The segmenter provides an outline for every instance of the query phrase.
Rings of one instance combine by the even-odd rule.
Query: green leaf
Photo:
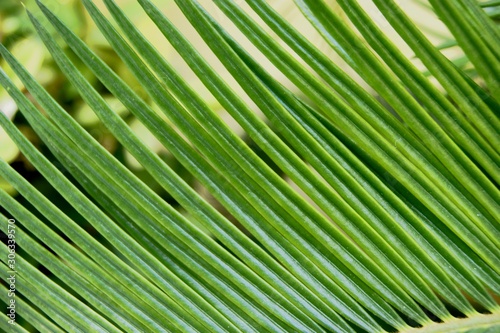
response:
[[[90,330],[98,331],[103,330],[111,332],[121,332],[115,326],[61,287],[46,277],[18,254],[15,255],[16,264],[16,271],[15,275],[16,287],[16,291],[23,293],[29,299],[47,314],[55,318],[64,318],[63,322],[59,321],[66,330],[84,332]],[[0,253],[3,258],[7,258],[9,251],[7,245],[3,244],[0,247]],[[2,265],[2,268],[5,272],[9,271],[7,265]],[[44,290],[43,296],[37,291]],[[3,275],[4,281],[7,281],[7,276]],[[1,259],[4,263],[6,259]]]
[[[2,102],[2,141],[23,154],[10,166],[14,153],[0,160],[0,180],[14,191],[0,190],[0,228],[11,246],[0,246],[0,260],[6,273],[14,257],[19,325],[12,326],[5,318],[0,324],[4,331],[38,331],[177,332],[494,332],[499,328],[500,266],[500,127],[498,94],[500,66],[499,32],[493,9],[497,1],[447,0],[422,3],[441,17],[475,74],[469,76],[427,39],[434,33],[417,28],[394,0],[373,1],[387,21],[375,15],[366,2],[339,0],[334,6],[320,0],[289,0],[281,5],[261,0],[174,1],[179,17],[172,19],[149,0],[139,0],[126,6],[112,0],[86,1],[73,5],[85,10],[102,34],[99,45],[110,51],[104,56],[109,65],[76,34],[51,2],[40,3],[28,14],[38,36],[63,75],[56,76],[72,86],[58,91],[44,88],[33,70],[8,49],[12,44],[0,45],[0,53],[8,69],[0,71]],[[396,33],[416,55],[408,59],[389,35]],[[193,72],[186,76],[176,62],[158,49],[177,54]],[[110,152],[92,136],[100,130],[114,145]],[[307,29],[294,23],[292,12],[311,23]],[[131,157],[141,167],[140,176],[129,169]],[[57,31],[55,37],[42,25],[41,17]],[[145,21],[159,31],[140,31]],[[8,294],[1,294],[2,302],[10,302]],[[12,110],[19,108],[19,116],[12,119]],[[133,132],[138,124],[146,135]],[[419,60],[426,68],[417,70]],[[353,69],[360,78],[350,77]]]
[[[500,327],[500,319],[497,313],[493,315],[480,315],[473,318],[462,320],[464,319],[458,319],[442,324],[435,323],[424,328],[416,329],[411,329],[402,332],[415,333],[419,332],[426,333],[489,333],[497,331]]]
[[[166,126],[161,126],[163,122],[152,110],[145,112],[149,109],[146,105],[142,104],[137,105],[139,98],[130,99],[134,94],[118,80],[113,80],[108,87],[128,106],[130,110],[139,112],[137,115],[146,121],[158,136],[160,140],[174,152],[178,152],[177,158],[190,161],[197,156],[197,152],[188,153],[193,150],[190,146],[183,144],[177,133]],[[344,312],[347,310],[351,313],[351,311],[345,308],[344,302],[349,302],[357,311],[352,314],[356,316],[364,311],[361,308],[344,296],[340,303],[336,300],[337,296],[324,298],[324,294],[329,295],[332,293],[327,289],[330,288],[335,287],[321,276],[316,273],[314,279],[306,279],[307,283],[311,285],[311,281],[321,281],[321,283],[327,283],[328,288],[326,288],[320,284],[314,282],[313,285],[321,291],[319,295],[330,303],[333,301],[336,307],[341,306]],[[301,254],[292,248],[289,242],[283,240],[280,234],[273,230],[272,234],[277,235],[276,239],[281,244],[276,248],[277,252],[275,252],[280,258],[287,254],[280,249],[283,247],[293,251],[295,256],[301,256]],[[215,186],[214,194],[224,193],[217,189],[221,188],[226,191],[228,190],[227,183],[219,178],[221,177],[211,174],[218,182],[209,179],[208,185]],[[193,173],[203,175],[204,172],[210,172],[211,166],[207,164],[201,159],[196,159],[196,163],[201,163],[201,167],[189,168]],[[301,273],[299,276],[303,278],[315,270],[308,263],[305,269],[296,265],[288,266],[292,269]],[[230,206],[237,216],[242,216],[241,208],[243,212],[248,211],[249,204],[242,202],[239,207],[234,204]],[[101,75],[101,79],[108,81],[110,80],[106,80],[107,76],[102,76],[103,73],[111,74],[110,70],[105,68],[101,63],[99,69],[95,71],[97,75]],[[262,218],[251,211],[251,217],[255,219],[252,225],[270,229],[265,225],[259,223]],[[228,195],[220,197],[225,200],[231,199],[234,200],[239,197],[239,193],[229,189]],[[89,60],[94,64],[100,65],[94,61],[95,57],[88,53],[85,59]],[[294,257],[290,257],[287,261],[295,264],[297,262]],[[72,39],[72,44],[77,43],[76,39]],[[243,216],[245,221],[248,221],[248,217]],[[170,140],[178,138],[174,143]],[[180,143],[182,149],[177,148]],[[342,290],[336,289],[342,294]],[[366,315],[362,321],[366,321]],[[265,240],[269,242],[269,237]],[[79,49],[80,52],[85,49]],[[148,117],[144,117],[146,113]]]
[[[160,62],[158,58],[154,58],[156,59],[150,61],[150,63],[153,67],[155,65],[153,64],[157,64]],[[370,242],[370,240],[368,238],[364,237],[364,241],[360,242],[363,243]],[[333,201],[329,201],[328,204],[331,205],[329,206],[337,204]],[[286,170],[286,165],[285,167],[281,165],[280,164],[279,160],[275,160],[276,162]],[[329,193],[330,197],[334,196],[336,195],[332,192]],[[274,152],[269,152],[270,156],[274,156],[277,155],[272,153]],[[371,236],[372,238],[377,236],[376,234],[372,233]],[[143,49],[145,48],[138,45],[138,49]],[[356,230],[354,233],[355,236],[353,237],[357,237],[359,234],[358,232],[356,236]],[[331,208],[329,211],[327,206],[326,208],[325,206],[327,212],[331,212]],[[262,141],[258,139],[260,138],[255,138],[255,139],[257,142]],[[131,30],[129,26],[128,29],[124,29],[126,32],[126,30],[130,31]],[[368,231],[370,227],[366,227],[362,229],[368,229]],[[157,67],[156,68],[161,72],[161,69]],[[250,133],[256,133],[255,129],[254,131]],[[379,243],[383,243],[382,239]],[[351,229],[349,230],[354,230],[351,226]],[[263,149],[265,149],[263,144]],[[380,258],[380,256],[376,257],[379,258]],[[300,148],[304,149],[303,147]],[[361,220],[360,222],[363,223]],[[228,94],[225,95],[228,96]],[[309,177],[310,179],[312,178],[310,177]],[[314,194],[315,193],[311,194],[314,195]],[[325,201],[325,199],[322,200]],[[351,235],[353,235],[352,232]],[[359,217],[358,220],[359,221]]]
[[[268,278],[268,282],[279,285],[281,289],[287,290],[287,294],[296,299],[299,295],[295,291],[289,290],[288,284],[296,285],[297,283],[269,257],[265,253],[250,242],[231,224],[200,198],[171,170],[153,154],[147,151],[147,147],[135,138],[125,125],[94,91],[89,87],[83,79],[68,62],[61,53],[49,39],[44,39],[55,57],[60,63],[69,78],[73,80],[76,87],[81,88],[82,95],[119,139],[144,165],[147,170],[155,177],[157,181],[189,210],[193,215],[198,217],[200,222],[215,235],[221,238],[227,246],[237,253],[251,266],[258,270],[260,274]],[[306,309],[312,312],[318,314],[315,309]],[[47,35],[40,31],[42,38]],[[282,278],[287,283],[279,283]],[[330,311],[330,316],[336,315]]]

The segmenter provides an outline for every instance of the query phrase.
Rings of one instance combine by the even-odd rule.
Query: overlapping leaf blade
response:
[[[141,142],[80,73],[37,19],[30,15],[36,29],[63,72],[111,132],[165,190],[225,247],[221,246],[164,201],[105,150],[67,114],[2,45],[0,52],[50,119],[42,115],[2,71],[0,84],[9,92],[36,133],[86,192],[80,191],[2,115],[0,122],[28,159],[56,189],[126,260],[121,259],[89,235],[2,160],[0,175],[82,250],[75,249],[2,190],[0,197],[1,206],[20,222],[18,241],[26,251],[89,303],[85,306],[19,256],[22,268],[20,293],[36,306],[25,312],[38,327],[53,326],[39,310],[65,330],[209,332],[299,331],[380,332],[387,330],[414,331],[407,325],[423,324],[422,332],[452,331],[462,323],[473,331],[495,327],[499,303],[490,295],[500,293],[499,165],[498,102],[450,63],[422,35],[392,1],[373,1],[451,96],[438,91],[380,32],[356,1],[338,1],[370,46],[365,45],[322,1],[296,0],[298,7],[339,54],[402,115],[398,119],[358,85],[263,0],[247,0],[251,7],[325,82],[320,81],[231,0],[215,0],[216,4],[264,55],[316,105],[309,105],[273,78],[196,0],[174,1],[229,72],[269,120],[269,124],[254,114],[252,108],[221,78],[174,25],[148,0],[137,1],[209,90],[257,144],[321,209],[311,206],[233,132],[131,23],[113,0],[103,0],[131,46],[90,0],[83,1],[87,11],[120,57],[175,127],[166,123],[48,9],[41,2],[39,7],[67,44],[109,90],[127,107],[263,246],[264,250],[194,192],[171,168]],[[474,0],[431,2],[494,93],[498,88],[499,48],[494,42],[499,33],[495,25]],[[54,298],[48,300],[35,294],[44,287]],[[464,313],[469,318],[458,321],[447,310]],[[431,323],[429,312],[443,320],[444,324]],[[101,288],[114,297],[97,297]],[[491,315],[478,315],[477,308],[489,310]],[[477,39],[479,30],[486,30],[484,40]],[[45,243],[59,258],[41,247]],[[153,304],[139,299],[145,293]]]

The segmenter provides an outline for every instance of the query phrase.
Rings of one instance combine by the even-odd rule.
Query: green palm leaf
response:
[[[141,8],[210,93],[244,131],[247,138],[239,136],[113,0],[102,0],[117,28],[94,1],[81,0],[85,9],[113,50],[140,85],[140,94],[57,16],[40,0],[38,11],[27,13],[38,35],[75,91],[121,147],[138,161],[150,178],[141,179],[125,165],[120,155],[107,150],[67,112],[56,96],[50,94],[4,45],[0,45],[0,54],[17,78],[0,70],[0,82],[46,149],[42,151],[2,112],[0,125],[30,163],[75,213],[57,203],[6,161],[0,161],[0,177],[19,192],[16,198],[0,189],[2,231],[12,240],[1,247],[2,269],[16,277],[13,285],[5,273],[1,298],[8,306],[14,298],[18,324],[5,316],[0,325],[5,331],[82,332],[493,332],[500,329],[500,121],[499,116],[500,55],[498,26],[487,10],[498,5],[497,1],[429,1],[430,8],[442,19],[455,39],[445,45],[459,45],[482,80],[473,81],[434,46],[394,1],[372,1],[443,89],[430,80],[385,34],[361,4],[353,0],[338,0],[336,9],[322,0],[296,0],[294,6],[311,24],[331,51],[320,49],[266,0],[247,0],[248,8],[232,0],[214,0],[210,11],[196,0],[175,0],[177,6],[228,73],[222,76],[209,60],[172,20],[150,0],[137,0],[136,9]],[[214,206],[131,129],[127,118],[115,112],[102,87],[130,112],[130,119],[138,119],[179,164],[216,199]],[[251,52],[212,12],[216,6],[253,45]],[[330,55],[333,49],[373,90],[369,91]],[[152,186],[151,180],[174,199],[175,204],[166,201]],[[87,79],[90,72],[100,81],[101,89]],[[272,65],[284,76],[278,80],[269,70]],[[27,94],[18,88],[17,79],[25,86]]]

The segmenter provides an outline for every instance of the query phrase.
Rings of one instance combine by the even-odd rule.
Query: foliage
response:
[[[0,125],[36,171],[40,173],[54,191],[42,191],[5,159],[0,160],[0,176],[20,194],[15,198],[0,188],[3,215],[1,230],[18,244],[14,262],[8,261],[9,247],[1,246],[2,271],[15,270],[16,310],[22,325],[11,326],[5,316],[0,324],[6,330],[111,332],[493,332],[500,329],[500,148],[500,33],[495,18],[498,1],[430,0],[427,5],[440,17],[451,33],[467,64],[460,68],[441,53],[393,0],[372,0],[385,19],[382,28],[356,0],[338,0],[334,6],[319,0],[295,0],[295,5],[316,31],[321,44],[303,34],[307,28],[285,17],[265,0],[246,0],[248,8],[231,0],[214,0],[209,10],[194,0],[174,1],[207,46],[200,52],[196,41],[186,36],[151,0],[136,1],[204,87],[192,82],[160,48],[163,43],[145,36],[131,17],[138,9],[124,11],[112,0],[103,0],[109,14],[90,0],[82,0],[83,6],[109,44],[108,48],[120,61],[99,52],[60,15],[38,1],[39,9],[27,10],[30,20],[51,59],[82,101],[73,113],[21,57],[0,44],[0,52],[12,72],[0,71],[0,84],[16,104],[24,123],[39,139],[42,147],[8,117],[0,113]],[[93,111],[93,126],[103,126],[123,150],[121,154],[98,140],[86,122]],[[132,128],[133,120],[173,158],[166,159]],[[384,31],[390,26],[421,63],[421,69]],[[126,151],[144,168],[141,175],[123,158]],[[1,301],[8,302],[9,281],[5,275]],[[222,118],[220,107],[232,117],[232,127]],[[117,62],[133,75],[117,70]],[[353,79],[352,69],[361,79]]]

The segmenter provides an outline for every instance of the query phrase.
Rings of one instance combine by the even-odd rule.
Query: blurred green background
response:
[[[93,112],[81,99],[74,88],[68,82],[51,59],[50,55],[35,34],[21,2],[17,0],[1,0],[0,5],[0,42],[10,50],[60,104],[107,149],[141,177],[147,177],[142,171],[141,167],[121,146],[100,122]],[[85,12],[82,3],[77,0],[52,0],[43,2],[57,15],[76,33],[142,97],[149,102],[148,96],[106,42]],[[157,152],[170,163],[175,163],[143,126],[132,117],[119,101],[109,94],[105,87],[100,84],[95,77],[76,57],[71,56],[80,70],[112,107],[151,148]],[[48,190],[44,181],[24,158],[6,134],[0,128],[0,157],[10,163],[28,179],[32,180],[44,192]],[[16,124],[31,141],[43,152],[49,154],[48,150],[37,138],[25,121],[4,89],[0,87],[0,107],[2,111],[14,120]],[[145,14],[132,8],[126,12],[140,27],[150,23]],[[39,14],[33,1],[28,1],[24,4],[43,22],[43,17]],[[9,76],[15,77],[10,69],[4,62],[0,61],[1,68],[6,71]],[[14,190],[7,184],[0,179],[0,186],[15,195]],[[129,1],[118,1],[127,10]],[[24,89],[20,81],[16,79],[18,86]],[[48,195],[50,199],[58,194]]]

